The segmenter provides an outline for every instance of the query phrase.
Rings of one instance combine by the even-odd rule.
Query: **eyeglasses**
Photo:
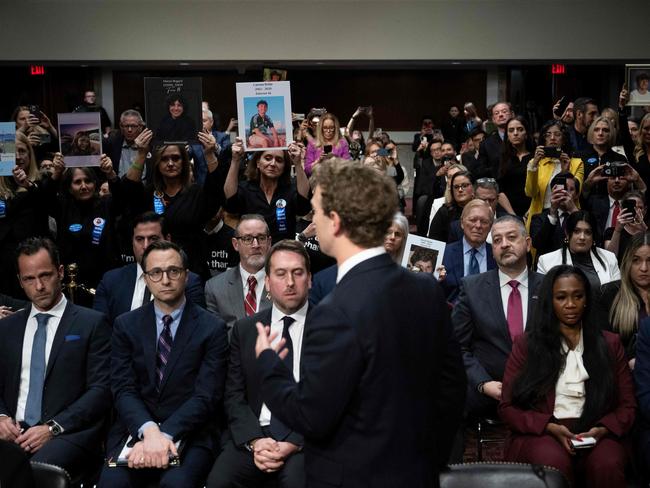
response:
[[[161,156],[160,160],[164,163],[171,161],[171,162],[176,163],[180,162],[182,158],[179,154],[171,154],[173,155],[169,155]]]
[[[141,125],[129,124],[120,124],[120,127],[127,130],[136,130],[141,127],[139,126]]]
[[[252,245],[253,241],[256,240],[261,245],[266,243],[270,236],[266,235],[257,235],[253,236],[249,235],[244,235],[246,236],[240,236],[234,237],[237,239],[244,243],[244,244],[249,246]]]
[[[170,280],[175,280],[179,278],[185,270],[182,268],[174,266],[171,266],[165,269],[157,268],[145,272],[151,281],[156,282],[160,282],[165,273]]]
[[[543,136],[547,138],[552,137],[561,138],[562,136],[562,132],[556,131],[558,132],[546,132]]]
[[[460,184],[457,184],[452,186],[453,189],[457,191],[460,190],[464,190],[473,185],[470,184],[472,183],[464,183]]]

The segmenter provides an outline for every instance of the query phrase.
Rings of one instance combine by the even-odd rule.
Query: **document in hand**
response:
[[[107,462],[108,467],[124,467],[128,466],[128,461],[127,457],[131,451],[137,440],[129,436],[124,446],[116,459],[113,457],[109,458]],[[184,441],[180,440],[175,443],[175,445],[179,456],[173,456],[170,452],[169,457],[169,466],[172,467],[180,466],[180,458],[184,445]]]

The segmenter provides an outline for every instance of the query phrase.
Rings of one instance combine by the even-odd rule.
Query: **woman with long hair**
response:
[[[527,120],[521,116],[515,116],[507,122],[505,131],[506,135],[503,146],[497,177],[500,190],[506,194],[516,215],[523,217],[530,206],[531,199],[525,193],[525,185],[527,173],[527,166],[535,149]]]
[[[305,158],[304,169],[307,175],[311,175],[313,165],[319,161],[324,154],[332,154],[343,159],[350,159],[349,148],[347,140],[341,136],[338,118],[333,113],[325,113],[320,119],[317,126],[315,140],[310,140],[307,146]]]
[[[393,218],[393,220],[384,241],[384,247],[393,260],[398,264],[401,264],[406,242],[409,232],[409,224],[407,219],[401,212],[397,212]]]
[[[647,187],[650,183],[650,113],[647,113],[641,120],[639,124],[639,131],[633,153],[633,165],[640,175]]]
[[[287,150],[267,150],[255,152],[248,162],[245,172],[246,180],[240,182],[238,178],[240,161],[244,158],[243,146],[238,138],[232,147],[233,156],[224,187],[226,201],[225,210],[240,215],[254,213],[262,215],[269,227],[273,244],[283,239],[295,239],[297,216],[306,215],[311,209],[309,198],[310,192],[309,182],[303,168],[305,155],[305,149],[302,144],[292,143]],[[295,168],[296,180],[291,182],[291,166]]]
[[[584,172],[584,166],[581,159],[571,157],[570,138],[568,131],[562,122],[553,120],[545,123],[541,130],[539,142],[534,152],[534,156],[528,164],[525,185],[525,194],[531,198],[531,202],[525,227],[530,230],[530,222],[533,215],[540,213],[551,205],[551,192],[550,183],[556,174],[566,172],[573,174],[582,187]]]
[[[481,127],[483,121],[478,115],[477,110],[475,106],[472,102],[466,102],[463,107],[464,120],[464,124],[463,129],[466,136],[470,135],[474,129]]]
[[[625,475],[626,454],[624,441],[634,422],[636,405],[633,384],[620,340],[616,334],[600,330],[591,318],[592,298],[588,279],[580,269],[564,264],[552,269],[545,277],[538,291],[538,302],[524,334],[515,338],[513,348],[505,369],[499,413],[512,432],[507,440],[505,460],[551,466],[560,470],[571,482],[583,480],[588,488],[614,488],[626,486]],[[576,444],[591,442],[590,447],[581,450]]]
[[[541,274],[545,274],[556,265],[563,264],[573,265],[581,269],[589,279],[592,289],[600,290],[601,285],[617,280],[621,277],[617,259],[613,253],[599,247],[600,239],[596,222],[592,214],[581,210],[571,213],[566,219],[566,238],[561,249],[539,256],[537,271]]]
[[[437,240],[449,243],[457,239],[452,232],[452,222],[459,220],[464,206],[474,198],[474,177],[468,172],[462,171],[454,174],[449,180],[450,201],[441,207],[436,213],[432,220],[429,228],[428,237]]]

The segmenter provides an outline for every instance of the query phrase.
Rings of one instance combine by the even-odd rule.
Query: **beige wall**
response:
[[[0,61],[209,61],[416,60],[497,60],[643,60],[649,58],[647,40],[650,1],[509,0],[345,1],[302,0],[298,1],[207,0],[201,1],[138,1],[98,0],[56,1],[3,0],[0,7],[2,51]]]

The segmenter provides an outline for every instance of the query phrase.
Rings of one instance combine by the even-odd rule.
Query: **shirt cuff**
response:
[[[558,217],[556,216],[554,216],[549,213],[548,215],[548,219],[551,224],[555,226],[556,225],[558,221]]]
[[[153,425],[153,426],[157,426],[157,424],[155,422],[151,421],[146,421],[138,430],[138,437],[141,441],[143,439],[144,431],[144,430]]]

